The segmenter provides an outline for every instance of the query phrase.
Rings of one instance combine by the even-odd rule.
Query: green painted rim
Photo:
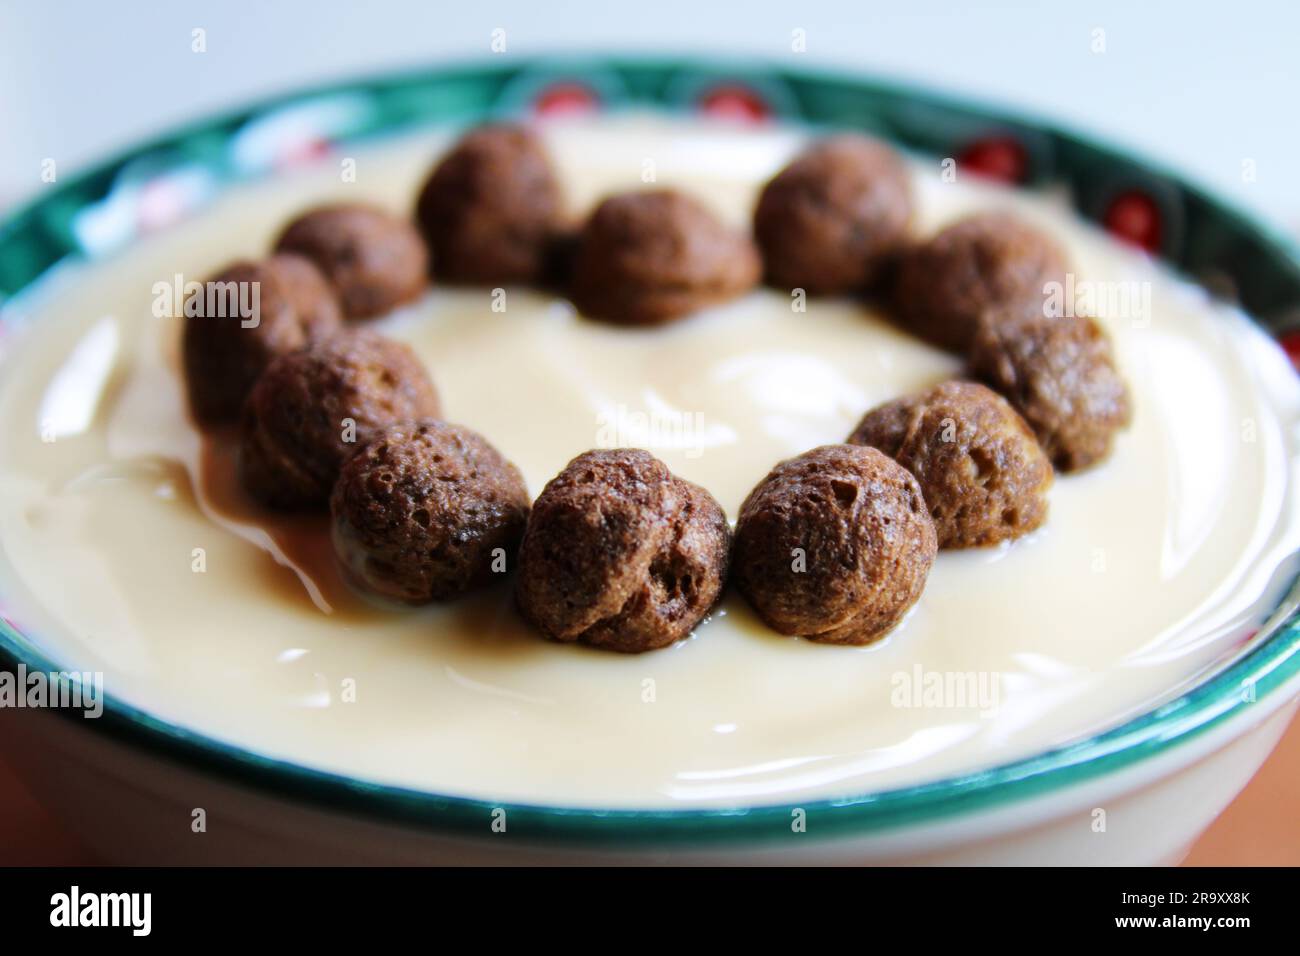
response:
[[[1114,203],[1139,195],[1158,221],[1150,247],[1192,277],[1229,280],[1244,308],[1279,334],[1300,323],[1300,249],[1280,234],[1163,170],[1050,124],[910,87],[840,75],[710,60],[584,58],[452,66],[347,83],[287,97],[187,127],[83,173],[0,222],[0,302],[31,287],[50,267],[69,258],[94,258],[128,243],[158,217],[145,215],[161,194],[171,215],[184,215],[236,180],[263,175],[312,146],[376,137],[435,123],[467,123],[489,116],[555,106],[647,106],[868,130],[918,152],[956,157],[977,146],[1012,144],[1022,184],[1066,183],[1081,214],[1106,224]],[[794,840],[790,821],[797,810],[806,814],[809,836],[869,834],[990,809],[1090,781],[1177,748],[1275,695],[1300,675],[1300,596],[1293,584],[1245,653],[1203,683],[1112,729],[1026,759],[925,784],[833,800],[731,809],[614,810],[523,805],[460,798],[377,784],[269,758],[166,722],[107,694],[104,716],[83,727],[180,765],[280,797],[367,818],[464,836],[490,835],[493,815],[504,808],[511,835],[534,840],[609,846]],[[15,623],[0,618],[0,668],[59,669]],[[61,719],[84,720],[75,712],[59,711]],[[315,130],[304,144],[302,128]]]

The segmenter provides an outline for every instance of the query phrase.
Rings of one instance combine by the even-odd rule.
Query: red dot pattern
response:
[[[599,97],[588,87],[579,83],[565,82],[551,85],[541,92],[534,101],[534,110],[538,115],[550,117],[582,115],[595,112],[599,107]]]
[[[1161,213],[1155,201],[1149,195],[1137,190],[1129,190],[1114,197],[1107,208],[1103,220],[1105,228],[1117,238],[1152,253],[1158,253],[1161,247],[1163,234]]]
[[[1027,151],[1022,143],[1012,137],[988,137],[974,142],[967,146],[958,157],[958,167],[960,171],[969,172],[984,178],[1012,184],[1022,183],[1028,178],[1029,160]]]
[[[736,85],[714,87],[700,98],[699,106],[702,112],[717,118],[752,123],[766,121],[773,112],[764,98],[750,88]]]

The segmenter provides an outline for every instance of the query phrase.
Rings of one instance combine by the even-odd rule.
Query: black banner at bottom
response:
[[[1260,928],[1276,934],[1294,925],[1295,870],[836,869],[406,870],[342,869],[181,869],[0,870],[0,915],[7,943],[75,936],[80,944],[133,937],[210,943],[275,940],[335,945],[354,940],[406,942],[415,931],[433,946],[444,932],[447,945],[465,945],[464,931],[489,932],[484,944],[515,931],[543,943],[541,934],[559,933],[554,942],[607,925],[662,935],[678,924],[693,934],[710,927],[728,933],[821,927],[841,931],[856,924],[859,932],[918,932],[927,944],[944,938],[969,939],[971,931],[1048,931],[1070,940],[1101,935],[1153,939],[1201,935],[1229,945]]]

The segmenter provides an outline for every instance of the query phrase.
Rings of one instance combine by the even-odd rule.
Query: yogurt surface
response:
[[[1023,757],[1107,726],[1181,689],[1239,651],[1288,581],[1275,571],[1300,540],[1294,491],[1299,392],[1283,356],[1241,316],[1078,222],[1055,200],[942,179],[939,162],[914,165],[922,235],[972,210],[1007,206],[1051,231],[1073,256],[1079,295],[1091,294],[1133,390],[1134,421],[1103,466],[1055,481],[1046,527],[999,549],[940,553],[919,605],[885,641],[867,648],[823,646],[771,632],[731,593],[689,641],[667,650],[633,657],[545,642],[514,611],[508,583],[445,606],[403,612],[374,607],[347,590],[333,566],[325,519],[273,517],[245,501],[234,480],[231,441],[202,436],[189,421],[177,364],[180,321],[154,316],[158,284],[203,279],[234,258],[261,255],[287,219],[316,202],[370,200],[404,213],[446,137],[436,134],[355,149],[356,181],[344,182],[337,161],[231,191],[200,216],[102,263],[65,269],[7,308],[36,320],[10,342],[0,372],[0,595],[5,613],[69,669],[103,671],[106,691],[161,717],[258,752],[377,781],[492,800],[581,806],[666,807],[746,805],[861,793],[919,782]],[[779,460],[845,436],[868,407],[958,373],[958,362],[897,330],[870,306],[844,299],[805,302],[766,288],[663,329],[621,329],[581,319],[565,301],[526,289],[434,289],[375,327],[415,347],[440,389],[447,417],[477,429],[521,467],[533,496],[571,457],[594,446],[644,446],[717,497],[733,522],[746,492]],[[610,191],[653,185],[683,187],[743,228],[759,187],[802,143],[802,134],[635,116],[551,125],[545,132],[576,214]]]

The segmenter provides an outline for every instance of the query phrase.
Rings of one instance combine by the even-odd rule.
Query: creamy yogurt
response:
[[[1071,252],[1080,282],[1144,292],[1102,316],[1134,393],[1135,420],[1101,468],[1056,480],[1046,527],[1006,547],[940,554],[918,606],[884,642],[865,648],[823,646],[771,633],[733,593],[689,640],[669,650],[634,657],[545,642],[527,629],[513,610],[508,584],[442,607],[400,612],[372,607],[340,584],[322,519],[276,519],[245,502],[233,480],[230,442],[202,437],[187,418],[177,361],[179,322],[152,314],[156,283],[202,279],[233,258],[260,254],[291,215],[323,200],[372,200],[404,213],[444,138],[422,137],[355,150],[356,182],[344,182],[333,163],[232,191],[199,217],[100,264],[67,268],[9,309],[38,319],[9,349],[0,378],[0,592],[6,612],[67,667],[105,672],[105,690],[156,715],[261,753],[388,783],[495,800],[564,805],[678,807],[766,803],[895,787],[1020,758],[1108,725],[1175,692],[1238,652],[1284,583],[1275,570],[1297,544],[1296,459],[1297,386],[1282,356],[1244,318],[1078,222],[1057,201],[942,180],[937,162],[914,167],[923,233],[974,209],[1009,206],[1047,227]],[[469,290],[438,288],[376,326],[414,346],[433,373],[449,418],[480,430],[523,470],[533,496],[572,456],[597,445],[647,446],[676,472],[711,489],[733,520],[746,493],[777,460],[844,437],[867,407],[954,374],[956,360],[895,330],[868,306],[846,300],[811,300],[798,312],[787,295],[766,289],[663,329],[622,329],[583,320],[562,299],[521,290]],[[553,125],[546,133],[577,213],[608,191],[654,183],[687,188],[735,224],[744,226],[758,188],[802,142],[792,130],[746,131],[643,116]]]

